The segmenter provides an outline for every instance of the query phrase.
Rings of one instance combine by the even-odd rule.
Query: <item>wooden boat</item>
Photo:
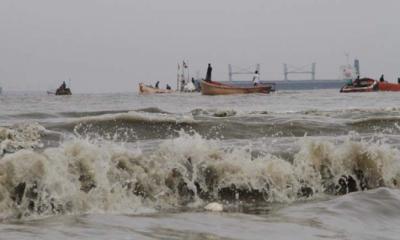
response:
[[[143,94],[157,94],[168,93],[172,93],[173,91],[174,90],[164,89],[155,88],[151,86],[147,86],[142,83],[140,83],[139,86],[139,92]]]
[[[253,87],[243,87],[233,86],[214,81],[210,82],[209,82],[202,80],[201,83],[201,93],[204,95],[220,95],[241,94],[262,93],[266,94],[270,93],[271,89],[271,86],[263,85],[261,85]]]
[[[400,91],[400,84],[396,83],[390,83],[386,81],[379,81],[369,78],[361,78],[363,79],[358,79],[353,81],[351,84],[347,84],[341,88],[340,92],[344,93],[355,92],[363,92],[384,91]]]

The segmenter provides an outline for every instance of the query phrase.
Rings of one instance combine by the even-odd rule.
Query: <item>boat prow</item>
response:
[[[252,87],[243,87],[233,86],[214,81],[210,82],[202,80],[201,83],[201,93],[204,95],[223,95],[240,94],[244,94],[261,93],[266,94],[270,93],[271,89],[271,86],[263,85],[259,85]]]
[[[141,83],[139,85],[139,93],[144,94],[157,94],[170,93],[174,92],[173,90],[165,89],[154,88],[154,87],[143,85],[145,84]]]

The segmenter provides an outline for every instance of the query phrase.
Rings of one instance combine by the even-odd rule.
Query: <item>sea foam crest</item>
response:
[[[189,134],[181,132],[179,137],[162,141],[157,149],[145,153],[138,148],[131,149],[111,142],[92,142],[88,140],[76,139],[68,140],[57,147],[48,148],[41,152],[25,149],[4,156],[0,160],[0,211],[4,217],[16,217],[23,218],[32,216],[74,213],[75,214],[101,212],[134,212],[143,207],[157,209],[165,209],[186,206],[198,206],[207,202],[245,202],[249,203],[266,202],[291,202],[300,199],[317,198],[326,194],[344,194],[354,191],[382,187],[397,188],[400,179],[399,152],[388,145],[347,140],[341,143],[334,143],[322,140],[305,139],[297,143],[300,149],[293,157],[293,162],[268,153],[253,155],[251,146],[225,148],[219,140],[206,139],[198,134]]]

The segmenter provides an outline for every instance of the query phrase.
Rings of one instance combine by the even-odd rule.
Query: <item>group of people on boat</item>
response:
[[[160,80],[159,82],[158,80],[155,84],[154,88],[159,89]],[[166,84],[166,88],[167,90],[171,90],[171,86],[168,84]]]
[[[360,79],[360,75],[357,75],[356,79],[352,80],[354,79],[349,79],[346,85],[350,86],[361,87],[363,86],[363,82],[365,81],[361,81],[364,79]],[[379,79],[379,82],[385,82],[384,75],[385,74],[382,74]]]
[[[60,90],[65,90],[67,88],[66,85],[65,81],[63,81],[63,82],[59,88],[57,89]]]
[[[256,70],[253,75],[252,80],[254,88],[255,87],[260,85],[261,84],[260,81],[260,75],[258,70]],[[212,72],[212,68],[210,62],[208,65],[205,81],[209,82],[213,81],[211,79]]]
[[[201,85],[201,81],[196,81],[193,77],[191,80],[187,81],[186,80],[182,78],[180,82],[180,91],[185,92],[201,91],[202,86]],[[263,86],[260,81],[260,74],[258,70],[256,70],[253,75],[251,80],[252,82],[252,86],[251,88],[261,87]],[[211,83],[213,82],[212,77],[212,73],[213,67],[212,69],[211,63],[208,63],[206,76],[204,80],[206,82]],[[163,89],[160,89],[160,81],[157,81],[154,86],[146,86],[157,90],[163,91]],[[171,87],[168,83],[166,86],[166,90],[171,90]],[[142,85],[142,89],[143,87],[145,85]],[[143,92],[143,90],[140,91]]]
[[[68,88],[64,80],[63,82],[56,91],[55,94],[56,95],[70,95],[72,94],[70,88]]]

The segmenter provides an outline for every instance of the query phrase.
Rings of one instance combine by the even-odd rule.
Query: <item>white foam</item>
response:
[[[213,202],[208,204],[203,208],[208,211],[218,212],[222,212],[223,210],[223,205],[219,203],[215,202]]]
[[[184,206],[196,207],[208,199],[219,201],[222,193],[233,194],[230,200],[235,201],[243,199],[263,201],[276,202],[290,202],[306,198],[317,198],[326,192],[327,186],[337,184],[338,179],[344,175],[355,176],[355,169],[362,171],[370,189],[382,186],[397,188],[400,180],[399,151],[385,144],[348,141],[342,143],[306,138],[298,143],[300,149],[294,156],[293,163],[273,155],[268,154],[252,155],[252,145],[228,149],[223,148],[220,140],[208,140],[197,134],[189,134],[181,132],[179,137],[162,141],[156,150],[145,153],[138,149],[129,149],[111,142],[92,141],[77,139],[68,140],[60,146],[46,149],[42,153],[31,150],[21,150],[0,159],[0,212],[12,216],[46,215],[70,213],[92,213],[113,212],[117,213],[140,212],[141,208],[159,209]],[[22,182],[27,185],[22,193],[20,202],[16,203],[16,189]],[[305,186],[311,190],[313,195],[305,196],[300,194]]]
[[[9,153],[14,152],[21,149],[27,149],[41,147],[42,145],[40,141],[41,136],[46,132],[46,129],[42,126],[36,123],[32,123],[28,124],[20,124],[10,128],[0,127],[0,157],[5,153]]]

